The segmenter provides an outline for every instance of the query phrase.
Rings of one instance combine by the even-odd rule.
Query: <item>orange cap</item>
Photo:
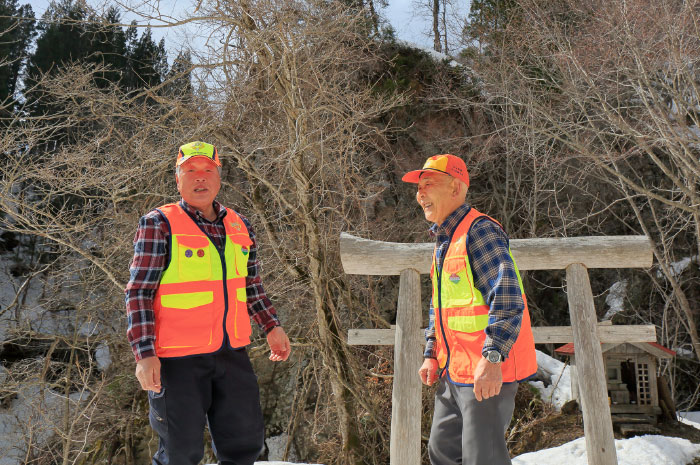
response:
[[[207,158],[213,162],[218,166],[222,166],[220,162],[217,149],[214,145],[199,141],[195,141],[181,146],[180,145],[176,163],[176,166],[179,166],[190,159],[196,157],[203,157]]]
[[[412,183],[418,183],[422,174],[431,171],[435,171],[447,174],[462,181],[469,187],[469,175],[464,161],[459,157],[449,154],[442,154],[433,156],[427,159],[422,169],[408,172],[402,177],[402,181]]]

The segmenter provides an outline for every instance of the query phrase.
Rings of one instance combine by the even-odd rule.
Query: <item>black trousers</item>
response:
[[[204,447],[203,439],[204,427],[208,424],[213,443],[213,449],[221,465],[252,465],[262,451],[264,444],[264,429],[257,380],[245,349],[234,350],[228,349],[217,353],[175,359],[161,358],[161,382],[162,388],[160,393],[148,392],[150,408],[149,418],[151,425],[160,438],[158,450],[153,458],[153,465],[196,465],[202,460]]]

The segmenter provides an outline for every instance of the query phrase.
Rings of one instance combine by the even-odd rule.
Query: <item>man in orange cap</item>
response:
[[[402,181],[418,184],[416,198],[427,220],[433,224],[430,231],[436,238],[431,277],[433,289],[424,362],[419,371],[422,382],[427,385],[439,381],[428,449],[432,465],[505,465],[511,463],[504,436],[512,416],[517,383],[535,374],[537,370],[534,343],[524,291],[517,267],[510,252],[508,236],[497,221],[471,207],[465,202],[469,183],[469,175],[463,160],[453,155],[446,154],[429,157],[422,169],[408,172]]]
[[[264,446],[264,430],[257,381],[246,351],[251,337],[251,317],[266,334],[271,353],[269,359],[276,362],[286,360],[290,354],[290,343],[262,286],[259,269],[255,236],[247,219],[215,200],[221,186],[221,165],[216,146],[198,141],[181,146],[176,160],[176,181],[182,200],[156,208],[142,217],[134,241],[135,254],[130,269],[131,277],[126,289],[128,324],[127,334],[137,362],[136,376],[143,390],[149,391],[150,423],[159,436],[159,447],[153,458],[153,465],[197,465],[203,456],[203,432],[206,424],[209,428],[215,453],[221,465],[252,465]]]

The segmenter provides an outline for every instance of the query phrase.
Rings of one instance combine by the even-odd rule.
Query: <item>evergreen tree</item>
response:
[[[83,59],[90,53],[90,41],[86,40],[88,12],[82,4],[77,4],[70,0],[64,0],[59,3],[52,3],[43,16],[38,28],[40,32],[35,51],[29,59],[27,83],[29,87],[38,81],[43,73],[54,73],[63,65]]]
[[[125,32],[121,27],[117,25],[121,20],[121,16],[119,10],[115,7],[111,7],[105,16],[98,22],[93,22],[88,25],[90,41],[90,54],[87,58],[88,62],[108,66],[112,71],[105,72],[101,77],[105,81],[102,83],[98,82],[98,85],[102,86],[106,85],[110,82],[119,82],[125,73],[127,68],[127,40]]]
[[[26,61],[28,50],[35,33],[35,19],[33,10],[29,4],[18,6],[17,0],[0,0],[0,104],[4,103],[13,97],[17,88],[18,79],[23,66]],[[27,18],[21,20],[15,18]]]
[[[502,37],[503,32],[509,21],[520,16],[519,8],[516,0],[472,0],[470,8],[469,19],[468,23],[464,29],[464,35],[467,42],[482,49],[486,49],[492,43]]]
[[[192,64],[191,55],[189,51],[181,51],[175,59],[167,75],[167,79],[168,83],[166,87],[166,91],[169,95],[178,97],[181,99],[191,100],[193,93],[192,78],[191,74]]]
[[[156,85],[162,83],[168,73],[167,57],[164,40],[157,44],[153,41],[151,29],[147,28],[141,36],[137,40],[136,27],[133,22],[126,34],[129,41],[127,44],[127,54],[128,60],[124,85],[129,90],[133,90]]]

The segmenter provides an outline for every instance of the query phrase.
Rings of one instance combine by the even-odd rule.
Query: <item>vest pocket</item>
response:
[[[171,294],[161,296],[161,308],[158,313],[157,330],[157,337],[156,342],[159,347],[168,348],[201,347],[212,344],[214,324],[213,317],[213,292],[209,291],[181,294]]]
[[[177,250],[180,281],[194,281],[207,280],[211,279],[212,273],[211,257],[212,251],[208,238],[199,236],[192,236],[178,235],[177,238],[178,245]]]
[[[245,287],[237,288],[235,293],[229,293],[229,311],[226,324],[226,329],[230,338],[230,343],[232,347],[236,348],[244,346],[250,343],[249,337],[252,332],[250,317],[248,313],[246,300],[247,300]]]
[[[474,296],[470,278],[468,274],[466,261],[464,257],[447,257],[443,265],[442,272],[441,296],[443,308],[465,306],[469,305],[474,301]]]
[[[457,376],[456,382],[461,382],[473,383],[474,370],[481,357],[481,352],[485,338],[485,333],[482,331],[473,333],[455,332],[450,332],[450,361],[450,372]]]
[[[228,235],[233,245],[237,276],[244,277],[248,275],[248,259],[250,252],[250,248],[252,244],[252,241],[248,235]]]

